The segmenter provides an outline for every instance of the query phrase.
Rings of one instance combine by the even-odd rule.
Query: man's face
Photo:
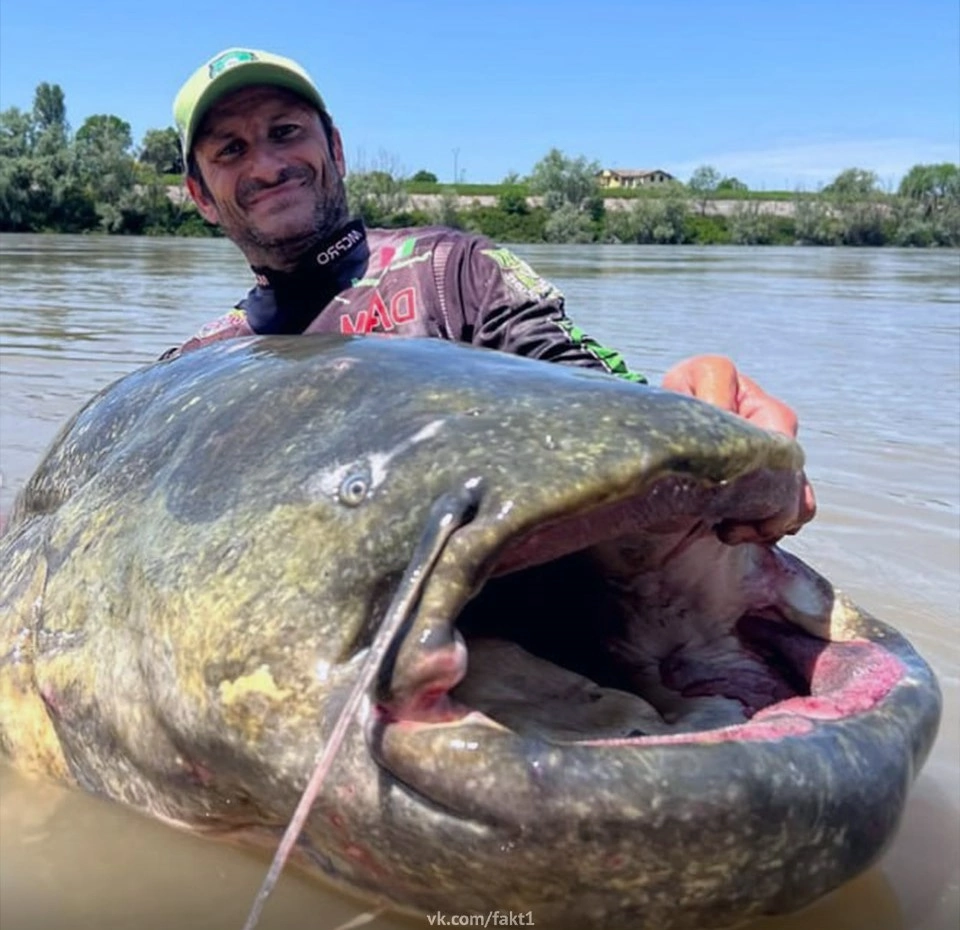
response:
[[[349,218],[343,181],[344,165],[340,136],[334,129],[329,141],[317,111],[299,96],[276,87],[252,86],[227,95],[207,111],[196,137],[193,150],[204,184],[188,176],[187,187],[202,215],[210,222],[219,224],[253,265],[284,269],[291,268],[306,251],[336,231]]]

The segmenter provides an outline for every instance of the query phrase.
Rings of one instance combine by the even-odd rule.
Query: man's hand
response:
[[[741,416],[756,426],[782,433],[795,439],[798,431],[797,417],[791,408],[765,392],[751,379],[737,370],[732,361],[726,357],[705,355],[691,358],[677,364],[664,375],[663,388],[693,396]],[[784,535],[795,533],[816,514],[816,503],[813,490],[804,475],[799,500],[786,502],[778,513],[756,524],[739,524],[724,534],[724,540],[731,543],[749,541],[774,542]]]

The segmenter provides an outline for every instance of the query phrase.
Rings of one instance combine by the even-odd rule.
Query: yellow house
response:
[[[634,188],[643,186],[667,183],[676,180],[673,176],[660,169],[603,169],[596,175],[599,186],[603,188]]]

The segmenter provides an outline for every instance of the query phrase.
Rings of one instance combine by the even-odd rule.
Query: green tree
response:
[[[895,245],[903,247],[929,247],[935,244],[934,224],[927,215],[923,205],[905,196],[898,196],[892,204],[892,219],[893,231],[892,240]]]
[[[960,165],[950,163],[914,165],[901,181],[898,191],[900,196],[917,202],[922,205],[925,215],[929,216],[945,205],[960,203]]]
[[[399,224],[398,216],[406,210],[409,198],[403,181],[384,170],[373,170],[362,172],[351,172],[347,177],[345,183],[350,211],[359,216],[370,226],[395,226]]]
[[[841,211],[841,217],[843,224],[842,241],[844,245],[861,246],[881,246],[887,244],[891,228],[889,208],[875,199],[847,204]]]
[[[434,173],[421,169],[414,174],[410,180],[416,183],[421,183],[438,184],[438,179]]]
[[[888,241],[890,229],[890,209],[878,184],[877,176],[874,172],[859,168],[850,168],[840,172],[830,184],[826,186],[821,194],[839,230],[839,242],[845,245],[866,246],[880,246]]]
[[[596,178],[599,168],[598,162],[589,162],[582,156],[575,159],[568,158],[559,150],[554,148],[535,165],[529,179],[529,188],[532,193],[542,195],[544,206],[552,212],[565,205],[571,206],[577,211],[591,211],[597,201],[602,202]]]
[[[0,231],[24,232],[37,230],[46,218],[39,212],[30,160],[24,157],[5,157],[0,160]]]
[[[836,212],[822,196],[810,196],[798,192],[794,204],[794,216],[797,241],[802,244],[811,245],[837,245],[841,240],[841,224]]]
[[[517,215],[524,215],[529,213],[526,188],[519,184],[515,183],[508,185],[502,185],[497,201],[498,208],[506,214]]]
[[[101,114],[88,117],[76,134],[76,144],[90,152],[100,155],[106,154],[115,155],[127,154],[133,143],[130,124],[114,115]]]
[[[140,147],[138,159],[140,163],[151,166],[159,175],[183,173],[183,166],[180,142],[178,133],[172,126],[162,129],[150,129],[145,133]]]
[[[879,191],[877,184],[878,179],[875,172],[859,168],[849,168],[838,174],[834,180],[823,189],[823,193],[835,202],[863,200],[873,198]]]
[[[64,151],[68,145],[69,129],[66,118],[65,94],[59,85],[43,82],[36,87],[33,108],[33,138],[32,151],[39,156],[55,155]]]
[[[753,245],[763,245],[772,243],[775,239],[777,233],[774,216],[763,209],[763,204],[758,201],[741,201],[736,204],[728,220],[728,227],[731,240],[734,244]]]
[[[36,87],[32,111],[27,114],[13,107],[0,115],[0,228],[10,230],[45,230],[69,232],[81,231],[95,227],[97,219],[92,200],[84,190],[78,176],[77,161],[70,143],[63,89],[57,85],[44,82]]]
[[[32,114],[23,111],[14,106],[0,113],[0,158],[5,159],[24,157],[30,154],[32,150],[35,123]]]
[[[408,211],[409,195],[403,179],[406,173],[395,156],[381,149],[369,164],[362,152],[357,155],[355,168],[346,175],[345,184],[350,212],[361,217],[368,225],[393,227],[408,225],[411,215]]]
[[[68,131],[66,119],[65,94],[59,85],[42,82],[35,90],[33,113],[38,130],[42,132],[51,129],[61,129],[65,135]]]
[[[541,242],[545,241],[544,228],[550,216],[543,207],[532,208],[527,214],[505,213],[496,207],[486,207],[475,204],[469,209],[460,213],[464,229],[490,237],[499,243],[512,243]]]
[[[36,231],[79,232],[95,228],[98,222],[98,217],[93,201],[81,186],[62,158],[52,156],[0,159],[0,230],[15,231]]]
[[[455,191],[448,189],[442,192],[433,207],[429,212],[430,221],[435,224],[453,228],[462,228],[462,223],[459,211],[459,198]]]
[[[716,187],[716,192],[747,192],[749,186],[735,177],[723,177],[718,183]]]
[[[88,117],[75,135],[75,151],[80,179],[94,201],[101,216],[103,228],[109,232],[135,231],[139,221],[128,223],[124,211],[130,209],[130,204],[135,198],[136,173],[134,160],[131,154],[132,136],[129,124],[117,116],[101,114]]]
[[[700,209],[701,215],[706,215],[707,204],[715,193],[721,180],[721,176],[718,170],[712,166],[702,165],[694,171],[687,185],[688,190],[693,194]]]
[[[578,209],[571,203],[564,203],[558,209],[552,210],[544,228],[544,236],[547,242],[566,243],[587,243],[595,241],[598,233],[594,222],[588,213]]]
[[[678,244],[687,241],[688,201],[685,192],[679,186],[668,189],[664,196],[638,198],[627,208],[613,209],[607,212],[604,227],[604,237],[607,241],[644,244]]]

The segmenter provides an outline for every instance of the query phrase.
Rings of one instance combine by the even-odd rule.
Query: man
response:
[[[175,98],[174,117],[181,136],[188,191],[201,214],[221,229],[241,249],[256,275],[256,285],[234,310],[209,324],[176,351],[185,352],[215,340],[250,334],[334,332],[349,334],[374,332],[450,339],[545,360],[599,369],[638,382],[646,379],[630,371],[618,353],[602,346],[575,327],[565,314],[563,296],[516,256],[483,237],[439,227],[398,230],[368,230],[349,214],[343,179],[346,172],[341,138],[312,79],[297,62],[263,51],[232,48],[214,57],[191,76]],[[768,395],[724,357],[700,356],[676,365],[664,378],[664,387],[704,399],[741,415],[758,425],[796,436],[797,420],[791,409]],[[736,529],[730,540],[773,539],[796,530],[814,515],[813,493],[806,483],[799,501],[785,501],[779,511],[758,524]]]

